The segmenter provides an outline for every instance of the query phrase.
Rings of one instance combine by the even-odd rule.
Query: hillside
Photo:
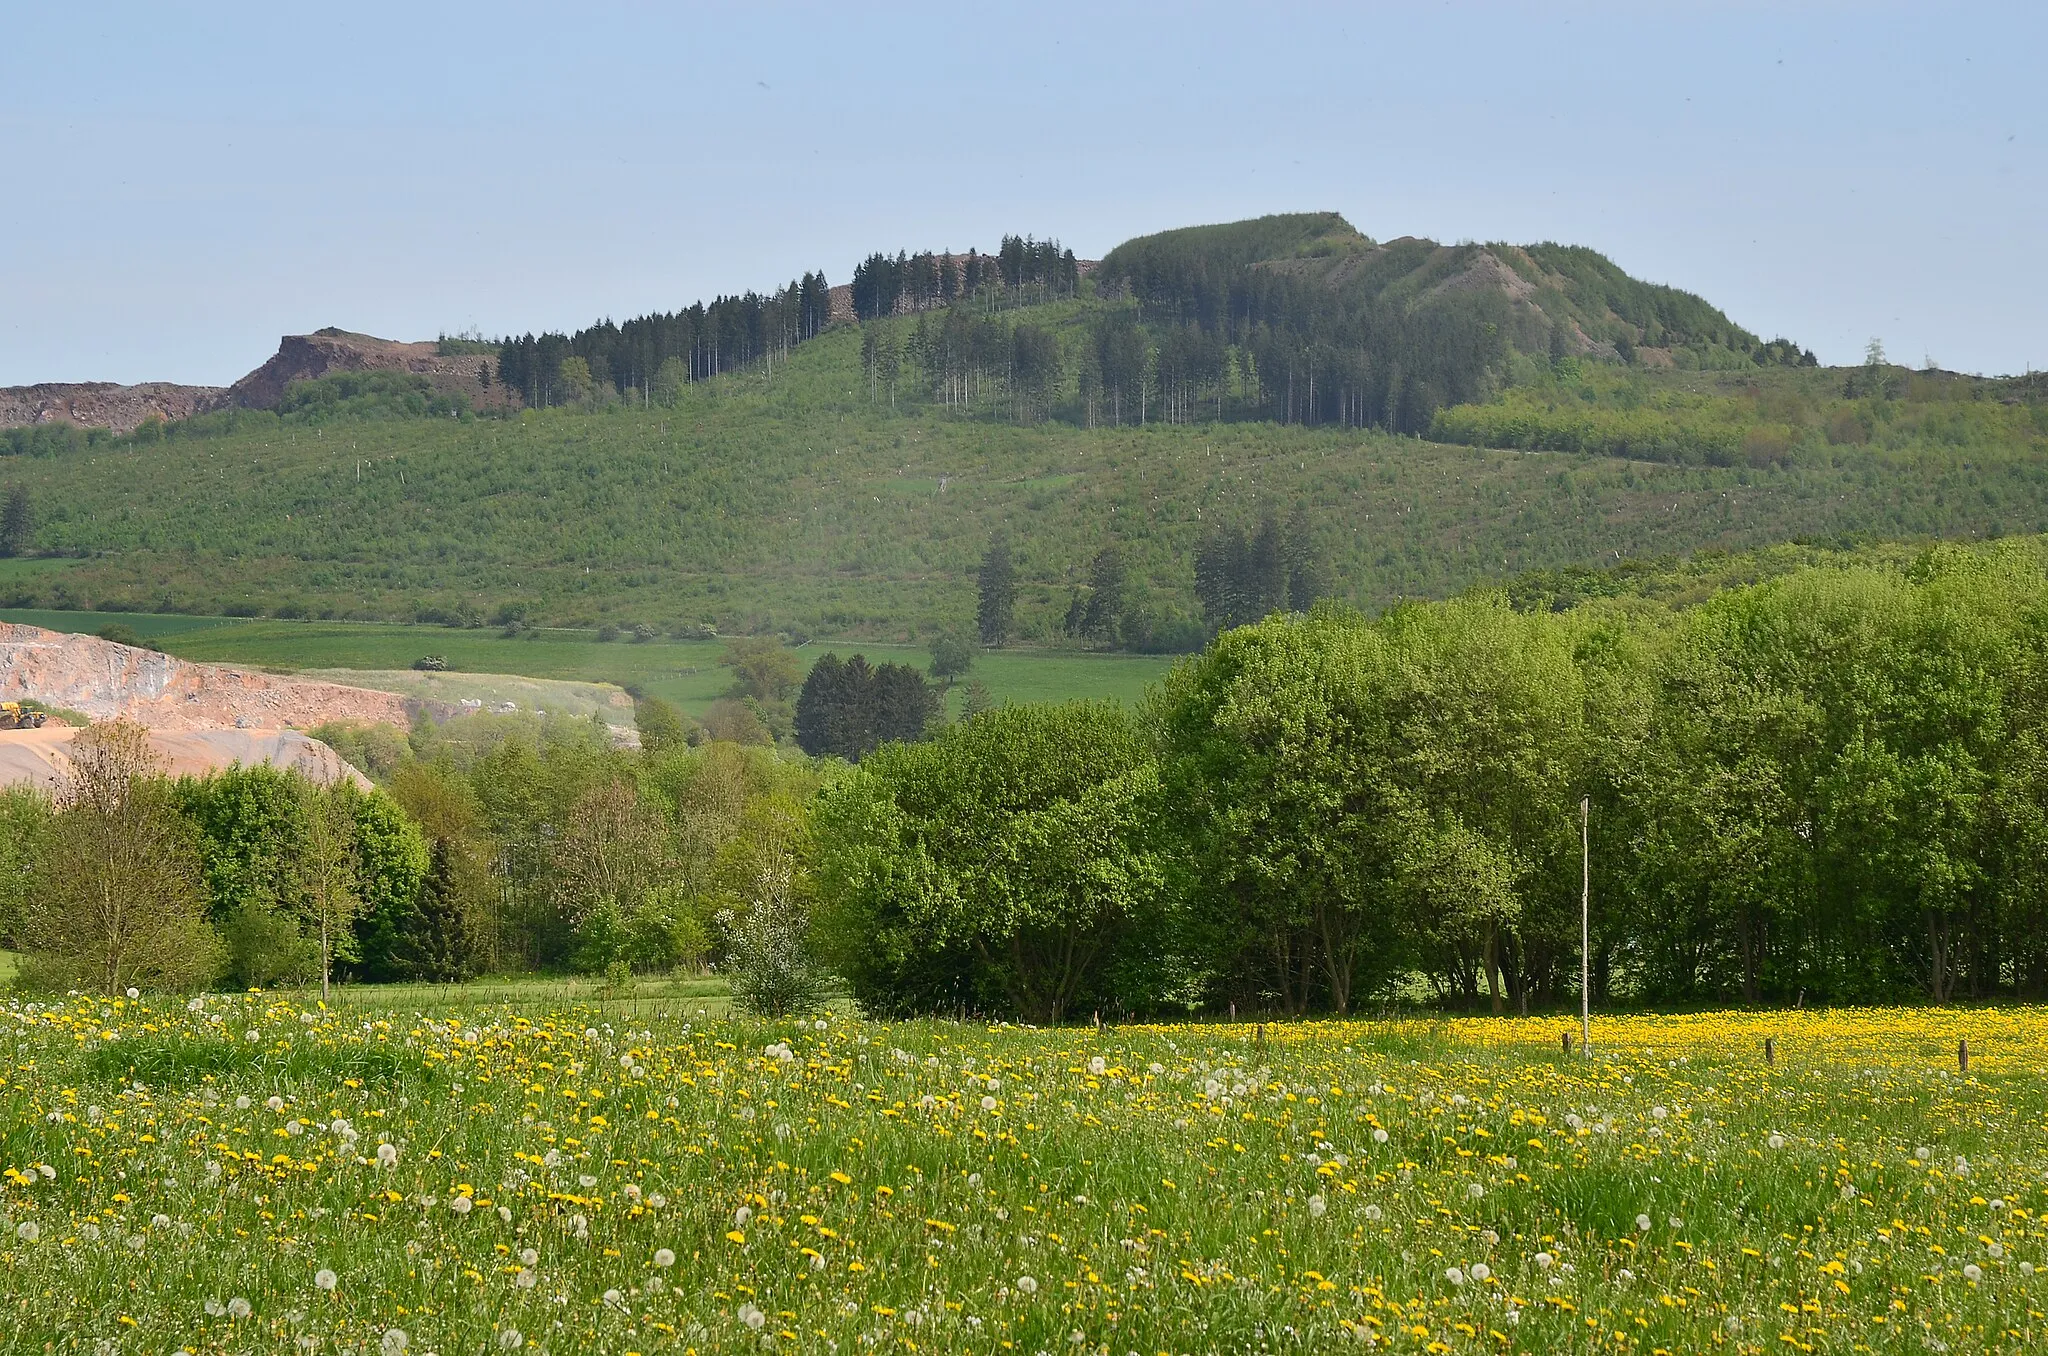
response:
[[[1842,444],[1811,465],[1702,466],[1454,447],[1367,430],[1252,422],[1080,428],[1060,421],[1015,422],[1007,405],[950,410],[901,381],[893,414],[885,386],[871,398],[857,330],[842,327],[800,348],[786,366],[687,386],[671,408],[546,409],[508,421],[399,419],[301,423],[270,416],[219,436],[119,441],[86,451],[12,460],[3,478],[28,490],[40,518],[32,546],[70,559],[0,576],[8,605],[382,618],[526,616],[556,622],[612,621],[903,638],[972,616],[972,573],[992,531],[1006,529],[1017,547],[1025,635],[1051,637],[1095,550],[1122,541],[1146,605],[1163,616],[1193,617],[1191,552],[1212,525],[1250,520],[1267,506],[1305,506],[1339,592],[1364,604],[1445,593],[1531,568],[1838,536],[1973,536],[2048,528],[2048,478],[2034,442]],[[1078,303],[1036,314],[1078,344],[1090,319]]]
[[[971,288],[961,256],[875,256],[862,266],[858,322],[842,319],[821,274],[774,294],[504,344],[526,366],[559,351],[537,409],[486,405],[484,344],[396,345],[333,332],[287,341],[276,360],[231,389],[245,404],[123,437],[8,435],[26,455],[0,463],[0,487],[25,490],[34,518],[19,561],[0,563],[0,606],[403,621],[635,625],[686,638],[702,628],[914,642],[973,617],[975,569],[993,534],[1009,537],[1018,563],[1020,639],[1058,645],[1097,552],[1116,543],[1129,569],[1124,644],[1178,649],[1202,634],[1193,559],[1216,532],[1298,515],[1332,593],[1369,607],[1523,574],[1798,540],[1971,538],[2048,529],[2048,414],[2037,388],[1884,366],[1820,370],[1790,343],[1764,343],[1696,296],[1629,278],[1591,250],[1371,241],[1334,214],[1305,214],[1141,237],[1085,271],[1048,241],[1042,280],[1027,267],[1032,241],[1012,236]]]

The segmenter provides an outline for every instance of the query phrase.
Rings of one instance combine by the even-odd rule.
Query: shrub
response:
[[[734,1004],[747,1013],[777,1017],[809,1013],[823,1006],[834,985],[831,977],[811,948],[811,911],[788,862],[764,867],[757,876],[751,900],[740,907],[722,910],[717,919],[725,936],[726,958],[724,967]]]

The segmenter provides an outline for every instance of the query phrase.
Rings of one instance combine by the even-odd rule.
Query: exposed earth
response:
[[[0,623],[0,700],[32,699],[46,707],[78,712],[96,721],[130,719],[151,729],[167,731],[307,728],[331,721],[385,723],[409,729],[415,707],[400,695],[332,683],[189,662],[156,651],[89,636],[57,632],[20,624]]]
[[[252,766],[262,764],[298,772],[319,786],[347,779],[366,791],[372,784],[329,746],[295,730],[184,730],[152,729],[148,740],[170,776],[201,775],[232,765]],[[62,787],[70,770],[69,743],[79,732],[71,726],[51,724],[38,729],[0,731],[0,788],[26,784],[50,793]]]
[[[270,359],[228,387],[194,386],[155,382],[127,385],[104,382],[50,383],[0,388],[0,428],[62,421],[127,434],[152,417],[172,421],[229,407],[269,409],[277,407],[291,383],[349,371],[399,371],[425,376],[439,394],[465,396],[472,407],[518,403],[518,397],[496,383],[495,359],[485,354],[446,355],[437,342],[397,342],[329,327],[307,335],[285,336]]]

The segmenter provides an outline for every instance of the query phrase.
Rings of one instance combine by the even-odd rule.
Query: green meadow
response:
[[[401,623],[318,622],[6,608],[0,619],[89,635],[116,624],[131,628],[138,637],[182,659],[279,671],[406,669],[423,656],[444,657],[453,671],[561,680],[610,682],[668,700],[698,716],[733,685],[721,641],[598,641],[588,629],[536,629],[508,639],[491,629],[461,629]],[[1171,668],[1172,657],[1020,648],[980,654],[968,679],[984,684],[995,701],[1020,702],[1109,697],[1132,704]],[[873,661],[929,666],[929,651],[921,646],[813,639],[795,650],[805,669],[824,653],[864,653]],[[957,684],[950,695],[956,708],[965,689]]]

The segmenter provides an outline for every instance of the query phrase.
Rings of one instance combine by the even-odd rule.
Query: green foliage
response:
[[[49,798],[33,787],[16,785],[0,789],[0,945],[14,947],[52,817]]]
[[[950,688],[953,681],[965,675],[972,669],[977,653],[976,647],[969,637],[956,631],[949,630],[941,633],[932,643],[929,672],[933,679],[945,682]]]
[[[1077,299],[1035,307],[1030,316],[1060,340],[1066,396],[1054,423],[1014,424],[1002,360],[950,377],[935,352],[914,359],[895,414],[866,402],[858,334],[834,330],[805,343],[784,365],[691,384],[672,409],[538,410],[515,420],[335,421],[319,428],[259,421],[205,437],[172,423],[163,446],[101,445],[90,454],[23,457],[9,467],[42,511],[35,547],[76,563],[0,578],[0,601],[128,612],[263,613],[295,600],[314,618],[490,617],[586,626],[654,619],[671,635],[708,621],[721,632],[897,638],[976,608],[978,568],[998,531],[1008,535],[1013,571],[1012,642],[1057,641],[1072,588],[1105,541],[1116,540],[1156,619],[1198,617],[1194,558],[1211,528],[1304,509],[1316,526],[1332,595],[1368,608],[1541,568],[1849,534],[1959,537],[2048,527],[2048,488],[2031,469],[2044,435],[2036,405],[1996,384],[1912,376],[1889,402],[1841,397],[1842,373],[1773,368],[1740,377],[1589,363],[1577,387],[1545,383],[1510,402],[1631,415],[1630,403],[1681,428],[1727,429],[1728,467],[1464,449],[1342,428],[1243,422],[1133,426],[1139,401],[1129,391],[1119,428],[1108,387],[1098,390],[1094,428],[1078,391],[1100,325],[1130,304]],[[494,634],[456,630],[409,642],[371,667],[403,668],[427,651],[475,673],[566,663],[570,635],[521,630],[522,658],[506,657]],[[625,655],[576,661],[601,676],[657,670],[671,700],[703,657],[654,665]],[[307,625],[247,662],[301,662],[330,638]],[[1279,373],[1246,374],[1244,349],[1231,363],[1240,395]],[[1730,420],[1717,413],[1729,399],[1755,413]],[[914,319],[876,322],[914,337]]]
[[[206,918],[206,891],[193,828],[180,812],[174,788],[159,776],[161,766],[140,726],[116,721],[79,732],[68,745],[71,766],[56,799],[57,812],[42,833],[16,936],[28,958],[21,976],[31,987],[76,987],[111,995],[128,988],[185,989],[208,985],[220,971],[221,946]]]
[[[36,522],[33,502],[27,488],[14,484],[7,489],[4,499],[0,504],[0,557],[14,557],[24,554],[32,543]]]
[[[733,1001],[744,1012],[776,1017],[813,1012],[820,1009],[837,984],[814,945],[816,897],[803,862],[807,835],[806,807],[787,795],[771,793],[754,801],[741,813],[737,831],[720,847],[712,865],[715,923],[723,947],[719,968],[730,984]]]
[[[460,848],[447,838],[436,838],[431,847],[427,871],[421,882],[418,903],[401,924],[402,944],[402,968],[409,978],[439,983],[460,982],[474,976],[477,957],[473,939],[468,934],[467,915],[460,877]]]
[[[650,754],[658,754],[686,747],[691,741],[697,727],[672,704],[658,697],[646,696],[635,702],[635,725],[641,741],[641,748]]]
[[[366,977],[380,979],[399,978],[408,973],[406,935],[429,865],[429,848],[418,826],[390,796],[378,790],[360,794],[345,782],[326,793],[350,811],[348,826],[353,835],[350,851],[354,893],[352,949],[337,947],[336,954],[346,959],[358,954]]]
[[[105,429],[86,429],[67,422],[50,422],[0,429],[0,455],[22,457],[43,457],[82,452],[105,441],[108,435]]]
[[[914,667],[887,663],[871,667],[860,653],[843,662],[830,652],[813,665],[796,704],[794,730],[798,745],[811,756],[833,756],[856,761],[888,742],[919,740],[941,714],[941,699]]]
[[[99,638],[120,644],[143,648],[151,648],[132,627],[124,623],[112,623],[99,629],[96,634]]]
[[[1148,964],[1139,936],[1156,943],[1164,874],[1150,836],[1156,786],[1141,734],[1129,716],[1110,704],[1075,704],[990,710],[924,744],[892,744],[866,761],[855,776],[828,794],[816,813],[816,871],[825,912],[818,925],[828,953],[866,1009],[900,1014],[942,1011],[963,1003],[1019,1012],[1033,1021],[1057,1021],[1107,993],[1114,966],[1155,979],[1166,963]]]
[[[328,722],[308,730],[310,737],[325,743],[351,765],[374,781],[385,782],[411,755],[411,749],[404,734],[387,724],[379,722]]]
[[[1047,1021],[1080,996],[1145,1011],[1188,1007],[1351,1011],[1417,974],[1449,1006],[1556,1005],[1578,984],[1582,797],[1592,806],[1592,970],[1600,1001],[1896,1002],[2048,993],[2048,912],[2042,906],[2048,845],[2048,548],[2033,544],[1840,558],[1698,595],[1700,571],[1666,611],[1645,598],[1653,571],[1570,611],[1518,610],[1499,594],[1397,608],[1373,620],[1331,605],[1225,632],[1153,697],[1124,771],[1159,790],[1136,803],[1066,789],[1077,810],[1050,813],[1031,788],[1117,741],[1060,727],[1061,708],[986,711],[928,744],[884,749],[818,808],[818,867],[833,955],[866,1007],[905,1014],[973,1003]],[[1136,878],[1134,851],[1146,861],[1147,906],[1122,915],[1070,881],[1121,890]],[[1111,916],[1172,920],[1097,930]],[[1759,567],[1738,560],[1719,569],[1738,579]]]
[[[426,376],[403,372],[371,370],[339,372],[290,384],[278,404],[277,415],[288,419],[297,415],[297,423],[318,424],[338,419],[359,420],[459,417],[469,411],[464,396],[437,394]]]
[[[977,597],[976,620],[979,637],[983,644],[999,648],[1008,642],[1015,628],[1016,590],[1015,570],[1007,537],[999,535],[992,540],[983,557],[976,578]]]
[[[786,704],[794,695],[804,673],[796,655],[773,638],[738,638],[726,643],[726,662],[733,670],[733,687],[728,695],[753,701],[767,707]]]
[[[227,981],[239,989],[301,983],[319,977],[321,960],[318,944],[302,935],[295,918],[254,897],[234,903],[215,923],[225,949]]]
[[[1509,390],[1490,403],[1442,409],[1431,424],[1432,438],[1475,446],[1582,453],[1682,465],[1803,470],[1922,469],[1964,454],[2004,461],[2041,455],[2048,443],[2028,406],[2007,402],[2001,385],[1939,375],[1897,383],[1905,398],[1886,399],[1889,381],[1874,375],[1890,369],[1855,369],[1847,380],[1826,372],[1783,372],[1735,379],[1672,376],[1658,379],[1597,369]]]

